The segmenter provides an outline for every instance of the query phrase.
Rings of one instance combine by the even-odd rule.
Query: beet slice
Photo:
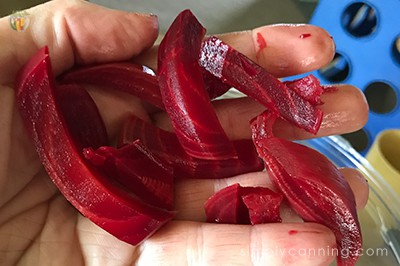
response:
[[[132,115],[125,123],[120,136],[119,144],[120,146],[132,143],[138,139],[157,156],[166,160],[172,165],[175,178],[223,178],[250,172],[261,171],[264,167],[262,160],[259,157],[252,140],[234,140],[233,144],[238,154],[238,158],[219,160],[205,160],[193,157],[187,154],[181,146],[175,133],[166,131],[159,128]]]
[[[273,191],[268,188],[260,187],[243,187],[236,183],[220,190],[210,197],[204,204],[207,220],[208,222],[237,224],[256,224],[274,222],[281,222],[279,210],[280,205],[283,199],[282,195]]]
[[[68,201],[81,213],[101,227],[118,238],[131,244],[136,245],[151,235],[159,228],[174,217],[174,213],[145,203],[134,195],[120,186],[112,179],[107,178],[101,173],[87,163],[71,135],[55,98],[55,83],[47,47],[44,47],[37,52],[25,65],[17,76],[16,85],[16,94],[17,104],[24,123],[33,140],[40,159],[50,177]]]
[[[317,151],[297,143],[274,137],[272,133],[272,125],[277,117],[273,114],[265,112],[252,122],[253,138],[260,155],[264,160],[269,176],[284,195],[294,210],[306,221],[320,223],[328,227],[334,232],[341,257],[338,257],[338,265],[354,265],[358,259],[362,245],[361,229],[358,220],[354,195],[346,180],[336,166],[327,158]]]
[[[60,107],[60,111],[63,115],[72,138],[72,139],[76,140],[75,143],[78,149],[82,150],[87,147],[91,147],[95,149],[108,144],[108,135],[104,123],[97,107],[94,101],[88,92],[81,86],[77,84],[68,84],[66,85],[61,85],[56,87],[55,91],[56,101]]]
[[[185,10],[178,15],[168,30],[160,44],[158,52],[158,73],[160,89],[163,101],[167,112],[172,122],[174,129],[183,148],[190,155],[197,158],[206,159],[226,159],[237,157],[235,150],[219,122],[218,118],[212,106],[204,85],[202,71],[198,63],[198,58],[202,40],[204,36],[205,30],[195,17],[190,10]]]
[[[322,104],[321,97],[321,96],[325,91],[323,87],[321,86],[319,81],[316,77],[311,74],[310,75],[297,79],[290,81],[285,81],[284,84],[290,89],[294,91],[298,94],[304,99],[314,105],[318,105]]]
[[[86,84],[90,84],[109,87],[109,88],[125,92],[138,97],[154,105],[163,110],[165,109],[162,100],[157,77],[155,75],[154,71],[143,65],[130,62],[116,62],[112,63],[99,64],[86,66],[76,67],[64,73],[62,76],[58,77],[58,82],[65,85]],[[205,89],[210,99],[216,98],[227,92],[231,87],[231,86],[223,82],[218,78],[214,76],[207,71],[202,69],[203,78]]]
[[[242,193],[241,197],[243,202],[248,210],[250,222],[254,225],[257,224],[269,223],[278,222],[282,222],[279,208],[283,200],[283,195],[279,193],[275,192],[268,188],[262,187],[242,187]]]
[[[241,198],[241,193],[240,188],[242,187],[238,184],[234,184],[222,189],[213,195],[205,202],[204,206],[207,219],[207,222],[223,223],[234,224],[249,224],[250,222],[248,213],[246,207],[243,202]]]
[[[225,83],[220,79],[209,72],[202,68],[202,72],[205,89],[210,99],[214,99],[226,93],[231,87],[230,85]]]
[[[152,104],[161,109],[165,109],[161,97],[157,78],[152,71],[147,67],[142,65],[129,62],[117,62],[115,63],[102,64],[75,68],[63,74],[58,80],[61,84],[76,83],[84,83],[107,87],[125,92],[138,97]]]
[[[109,178],[113,178],[122,184],[128,191],[132,192],[142,200],[149,204],[170,210],[173,209],[174,192],[173,179],[173,171],[166,161],[156,156],[138,140],[118,149],[108,146],[101,147],[96,150],[89,148],[84,149],[84,156],[103,172],[107,174]]]
[[[200,55],[199,64],[212,74],[233,87],[256,100],[265,106],[272,112],[279,114],[279,116],[308,131],[315,134],[318,130],[322,121],[322,111],[316,107],[269,73],[263,68],[216,37],[212,36],[203,42]]]

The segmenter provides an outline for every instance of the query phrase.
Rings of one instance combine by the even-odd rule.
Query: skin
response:
[[[240,265],[328,265],[334,258],[330,253],[318,256],[304,254],[299,251],[311,248],[335,248],[335,239],[329,228],[313,223],[296,223],[297,217],[287,207],[283,207],[284,218],[288,223],[251,226],[243,225],[220,225],[204,223],[202,208],[205,199],[216,191],[236,181],[244,185],[271,186],[269,179],[262,173],[248,174],[222,180],[187,180],[176,183],[176,198],[177,218],[140,245],[132,246],[118,240],[83,217],[63,198],[44,171],[34,150],[33,144],[24,128],[15,104],[13,83],[18,70],[37,49],[45,45],[49,45],[54,71],[57,75],[76,65],[133,59],[151,65],[155,62],[155,48],[150,49],[158,35],[157,17],[111,10],[78,0],[66,1],[57,0],[27,10],[32,23],[25,32],[14,32],[9,25],[7,17],[0,20],[0,122],[0,145],[2,149],[0,156],[0,257],[1,265],[200,265],[222,265],[230,262]],[[221,35],[223,39],[276,75],[285,76],[317,69],[330,61],[334,53],[334,42],[327,32],[313,26],[301,25],[277,25],[261,27],[250,31]],[[367,120],[368,107],[362,94],[358,89],[348,85],[341,85],[338,92],[324,95],[324,121],[318,136],[350,132],[361,128]],[[156,112],[142,104],[138,99],[102,88],[87,87],[98,105],[111,137],[115,137],[123,120],[131,113],[165,128],[169,128],[169,122],[165,114]],[[264,109],[256,103],[247,99],[236,99],[218,102],[215,107],[222,124],[232,138],[249,137],[248,120]],[[360,173],[351,169],[341,169],[354,191],[358,209],[364,208],[368,197],[368,186]],[[314,137],[280,121],[276,129],[278,135],[293,139]],[[267,46],[260,50],[255,38],[259,32],[265,39]],[[302,39],[297,36],[304,33],[311,33],[311,37]]]

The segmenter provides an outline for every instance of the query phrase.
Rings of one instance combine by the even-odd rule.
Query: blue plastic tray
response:
[[[366,138],[367,143],[359,152],[365,155],[379,131],[390,128],[400,128],[400,106],[399,101],[400,89],[400,56],[399,51],[396,47],[396,42],[400,35],[400,0],[357,1],[345,0],[320,0],[309,23],[317,25],[325,29],[331,34],[335,41],[338,55],[330,65],[318,71],[311,72],[325,84],[336,83],[345,83],[354,85],[361,89],[367,97],[370,107],[369,120],[361,132]]]

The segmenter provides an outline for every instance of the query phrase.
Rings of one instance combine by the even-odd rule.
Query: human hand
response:
[[[282,215],[286,223],[259,225],[255,226],[211,224],[204,223],[203,203],[214,192],[230,184],[238,182],[244,185],[271,186],[264,173],[253,173],[222,180],[181,180],[176,185],[176,207],[178,214],[176,218],[139,246],[132,246],[118,240],[83,217],[64,199],[43,169],[34,149],[33,144],[24,128],[16,106],[13,85],[18,69],[43,45],[49,46],[54,72],[58,75],[76,65],[134,59],[155,68],[155,49],[150,49],[158,34],[156,17],[109,10],[80,0],[66,1],[57,0],[28,10],[31,24],[25,32],[16,32],[9,27],[8,18],[1,19],[0,28],[0,85],[0,144],[2,148],[0,159],[0,265],[26,264],[33,265],[128,265],[136,263],[146,265],[183,265],[190,264],[221,265],[227,264],[258,265],[328,265],[334,258],[332,253],[321,256],[306,256],[300,250],[336,247],[333,233],[324,226],[311,223],[292,223],[299,220],[287,207]],[[221,38],[263,66],[272,73],[280,77],[304,72],[319,68],[331,60],[334,53],[334,43],[327,33],[317,27],[280,25],[259,28],[252,31],[221,35]],[[367,117],[367,106],[361,92],[353,86],[341,85],[336,93],[323,95],[324,120],[318,136],[351,132],[363,126]],[[133,113],[164,128],[171,128],[166,114],[150,109],[134,97],[100,88],[87,87],[97,103],[110,135],[115,136],[126,117]],[[217,102],[215,106],[222,124],[231,138],[251,137],[248,120],[261,112],[264,108],[248,98]],[[365,205],[368,195],[368,189],[363,177],[356,170],[342,169],[355,194],[359,209]],[[282,122],[275,129],[281,137],[296,139],[313,137],[303,131]],[[269,47],[260,51],[257,41],[257,33],[262,33]],[[311,33],[312,38],[300,39],[302,33]],[[288,235],[289,230],[296,230],[298,234]]]

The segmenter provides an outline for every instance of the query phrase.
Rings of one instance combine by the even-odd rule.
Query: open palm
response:
[[[61,195],[42,167],[16,107],[13,83],[18,70],[38,48],[48,44],[55,74],[59,74],[75,65],[125,60],[133,58],[154,67],[155,57],[154,50],[150,49],[158,35],[157,17],[110,10],[79,0],[67,1],[57,0],[28,10],[31,26],[24,32],[17,32],[9,27],[8,18],[2,18],[0,25],[0,129],[0,265],[130,265],[136,263],[146,265],[216,265],[236,263],[240,265],[278,265],[295,263],[299,265],[327,265],[333,260],[332,256],[284,256],[278,253],[264,252],[282,246],[289,248],[316,248],[336,245],[332,231],[320,225],[304,223],[288,223],[251,226],[206,224],[202,207],[205,200],[216,191],[236,181],[244,185],[258,185],[271,186],[264,173],[254,173],[221,180],[188,180],[178,182],[176,186],[176,200],[177,218],[139,246],[132,246],[120,241],[101,229],[79,214]],[[291,75],[316,69],[330,61],[334,53],[334,44],[329,35],[319,28],[303,25],[281,25],[264,27],[250,31],[219,36],[224,40],[259,63],[277,76]],[[350,132],[362,127],[367,117],[367,106],[361,93],[354,87],[342,85],[337,93],[324,95],[324,120],[318,136]],[[111,137],[115,136],[122,122],[131,113],[165,128],[171,127],[165,113],[157,113],[142,104],[136,98],[101,88],[87,87],[98,105]],[[248,120],[261,112],[263,108],[250,99],[244,98],[218,102],[215,106],[221,122],[231,138],[250,137]],[[344,169],[344,173],[356,194],[358,207],[364,207],[369,190],[362,177],[355,171]],[[277,131],[281,136],[294,139],[312,137],[306,133],[283,122],[277,125]],[[258,33],[263,34],[268,44],[268,49],[260,50],[256,41]],[[288,221],[295,221],[297,217],[286,208],[282,216]],[[302,233],[288,238],[288,231],[294,229]],[[313,38],[302,39],[297,37],[305,32],[310,33]]]

